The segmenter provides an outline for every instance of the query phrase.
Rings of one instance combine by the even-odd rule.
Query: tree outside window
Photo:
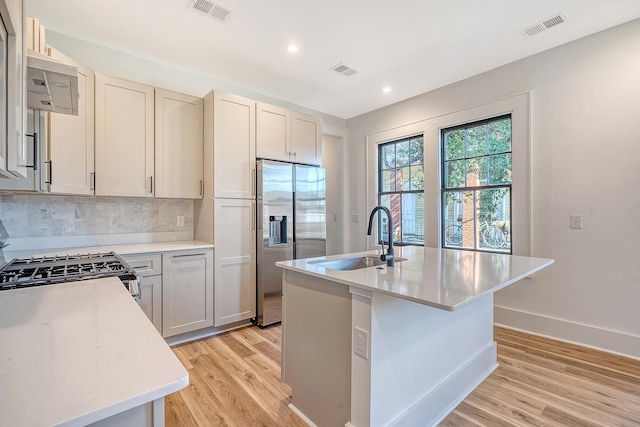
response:
[[[392,234],[394,243],[424,245],[424,143],[423,136],[421,135],[378,145],[378,204],[388,207],[392,215]],[[380,215],[379,239],[388,240],[389,226],[386,216]]]
[[[511,253],[511,188],[512,159],[511,116],[507,115],[442,130],[442,216],[443,220],[442,239],[442,247],[507,253]]]

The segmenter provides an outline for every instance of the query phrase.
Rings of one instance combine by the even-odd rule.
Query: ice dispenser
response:
[[[269,246],[273,246],[285,244],[287,243],[287,216],[270,216],[269,219],[270,224],[269,239]]]

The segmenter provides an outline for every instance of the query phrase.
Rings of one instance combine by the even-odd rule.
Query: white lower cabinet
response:
[[[149,319],[160,333],[162,333],[162,258],[161,254],[141,254],[139,255],[126,255],[122,257],[136,273],[140,278],[141,282],[140,287],[140,306]]]
[[[255,201],[246,199],[214,199],[214,208],[215,274],[215,327],[255,317],[256,305],[255,234]]]
[[[162,333],[162,278],[162,275],[141,277],[140,292],[140,306],[150,320],[159,332]]]
[[[204,249],[202,250],[192,250],[178,251],[162,254],[162,277],[163,281],[162,298],[162,336],[167,337],[200,329],[214,325],[213,314],[213,305],[214,301],[213,290],[213,249]]]

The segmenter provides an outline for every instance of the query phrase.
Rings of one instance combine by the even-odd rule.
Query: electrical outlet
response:
[[[352,222],[354,223],[358,223],[359,221],[359,215],[357,214],[352,214]]]
[[[578,214],[573,214],[571,215],[570,216],[570,228],[573,229],[581,229],[583,228],[582,221],[582,215]]]
[[[354,354],[358,355],[366,360],[369,360],[369,332],[357,327],[354,327]]]
[[[185,216],[179,215],[177,216],[177,220],[176,222],[178,227],[181,227],[185,226]]]

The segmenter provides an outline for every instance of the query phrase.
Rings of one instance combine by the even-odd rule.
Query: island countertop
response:
[[[4,291],[0,293],[0,424],[15,426],[82,426],[150,402],[185,387],[188,383],[188,373],[147,318],[118,278],[106,278]]]
[[[354,258],[370,255],[379,255],[380,251],[361,252],[323,257],[277,262],[276,265],[284,269],[321,278],[335,282],[416,302],[422,304],[446,310],[455,310],[487,294],[495,292],[552,264],[555,260],[549,259],[460,250],[412,246],[395,247],[395,267],[370,267],[354,270],[343,271],[324,267],[322,263],[347,258]],[[399,257],[407,260],[398,261]]]

